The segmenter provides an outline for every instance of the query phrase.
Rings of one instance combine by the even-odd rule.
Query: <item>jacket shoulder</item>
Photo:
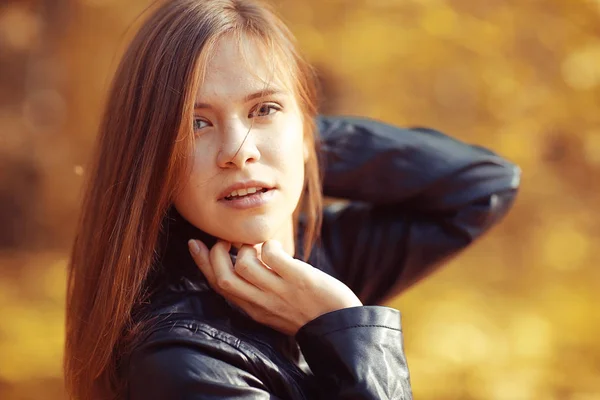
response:
[[[164,323],[159,327],[154,329],[137,345],[128,358],[127,366],[124,370],[130,398],[135,399],[173,398],[213,390],[221,391],[219,396],[229,396],[233,394],[225,391],[235,387],[247,390],[264,390],[264,386],[260,379],[260,364],[252,348],[238,338],[211,325],[190,319]]]
[[[182,347],[199,352],[206,352],[224,357],[230,362],[248,364],[256,362],[256,351],[247,343],[234,334],[221,329],[218,325],[188,317],[183,318],[166,320],[150,329],[146,335],[137,345],[131,355],[132,361],[137,355],[150,353],[159,349],[169,349],[173,347]]]

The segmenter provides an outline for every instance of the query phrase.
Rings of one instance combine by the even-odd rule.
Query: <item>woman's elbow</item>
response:
[[[453,225],[463,231],[468,238],[469,241],[473,241],[481,236],[495,225],[499,223],[512,207],[516,198],[518,190],[518,184],[517,186],[497,192],[476,201],[459,211],[453,219]]]

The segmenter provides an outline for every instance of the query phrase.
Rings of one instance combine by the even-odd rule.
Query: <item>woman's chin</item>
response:
[[[293,221],[291,216],[282,218],[278,216],[266,215],[262,215],[235,221],[230,221],[229,225],[225,226],[215,226],[216,229],[212,230],[211,234],[225,241],[235,244],[239,243],[249,245],[254,245],[261,244],[269,240],[277,240],[281,242],[288,242],[288,236],[293,236]]]
[[[234,232],[228,232],[218,237],[223,240],[227,241],[235,245],[255,245],[263,243],[268,240],[276,239],[275,231],[271,229],[241,229]]]
[[[252,245],[252,246],[264,243],[266,240],[274,239],[274,235],[268,235],[264,234],[258,235],[253,234],[249,235],[235,235],[230,239],[222,238],[229,242],[238,247],[242,245]]]

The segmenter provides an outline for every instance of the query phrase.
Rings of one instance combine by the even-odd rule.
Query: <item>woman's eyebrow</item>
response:
[[[266,97],[276,95],[280,95],[284,93],[282,90],[275,88],[268,88],[263,90],[246,95],[242,100],[245,103],[258,98]],[[211,104],[198,102],[194,104],[194,109],[201,109],[212,108]]]
[[[243,101],[246,102],[259,98],[266,97],[274,95],[282,94],[283,93],[281,90],[274,88],[267,88],[267,89],[256,92],[248,95],[244,97]]]

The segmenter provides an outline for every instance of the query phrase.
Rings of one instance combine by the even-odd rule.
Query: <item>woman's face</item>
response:
[[[302,115],[294,95],[266,62],[261,51],[247,40],[242,54],[239,43],[228,35],[219,40],[214,55],[207,63],[205,78],[196,95],[194,122],[195,144],[191,174],[173,203],[183,217],[200,229],[214,236],[234,243],[257,244],[270,239],[276,239],[286,243],[293,239],[292,215],[298,203],[304,184],[304,168],[306,153],[304,140]]]

